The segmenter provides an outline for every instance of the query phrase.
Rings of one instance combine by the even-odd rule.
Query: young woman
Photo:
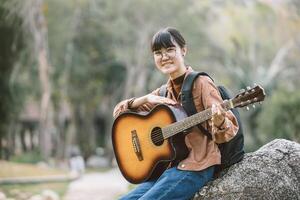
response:
[[[213,118],[201,124],[212,133],[213,140],[210,139],[197,128],[195,126],[185,137],[185,143],[189,150],[189,156],[174,166],[169,167],[157,180],[151,180],[141,184],[128,194],[121,198],[122,200],[135,199],[159,200],[166,199],[191,199],[197,191],[212,179],[215,166],[221,163],[221,156],[217,144],[228,141],[235,136],[238,130],[238,123],[231,111],[225,112],[219,104],[223,101],[217,88],[209,77],[203,76],[199,76],[194,82],[192,92],[195,105],[198,112],[212,107]],[[184,58],[187,52],[186,42],[178,30],[169,27],[160,30],[152,37],[151,48],[156,66],[161,72],[169,77],[167,84],[167,98],[159,96],[159,88],[144,96],[125,100],[116,105],[114,112],[114,118],[122,112],[130,110],[138,112],[141,111],[150,111],[156,104],[167,104],[174,105],[180,103],[180,92],[183,81],[188,73],[194,70],[189,66],[185,66]]]

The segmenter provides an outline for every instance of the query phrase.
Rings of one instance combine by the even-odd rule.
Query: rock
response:
[[[227,170],[218,178],[209,183],[196,194],[193,200],[218,200],[222,199],[231,200],[245,199],[266,200],[270,199],[287,200],[295,200],[300,199],[300,144],[298,143],[282,139],[276,139],[265,145],[255,152],[246,154],[244,159],[240,162],[232,166]]]

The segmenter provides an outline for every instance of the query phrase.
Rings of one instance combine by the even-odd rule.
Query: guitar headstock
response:
[[[250,104],[251,104],[264,101],[264,99],[266,95],[264,90],[261,86],[257,85],[251,88],[249,87],[246,88],[248,89],[244,89],[232,99],[232,100],[234,107],[244,107]]]

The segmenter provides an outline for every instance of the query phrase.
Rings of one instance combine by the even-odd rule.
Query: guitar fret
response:
[[[112,129],[112,143],[117,162],[123,175],[129,182],[137,184],[145,181],[152,177],[152,175],[160,175],[160,173],[167,169],[168,165],[163,166],[156,171],[157,163],[161,161],[166,162],[165,158],[178,158],[176,154],[169,150],[169,145],[165,145],[161,146],[159,151],[155,152],[153,148],[157,148],[152,144],[159,145],[163,143],[161,136],[166,139],[194,126],[204,122],[212,117],[211,108],[188,117],[185,114],[183,108],[179,107],[170,107],[168,108],[164,105],[159,105],[151,111],[146,116],[141,114],[133,115],[130,113],[120,115],[114,122]],[[239,94],[232,99],[223,101],[221,105],[225,110],[229,110],[233,108],[237,108],[246,106],[252,103],[259,103],[263,101],[266,95],[263,88],[259,86],[255,86],[255,88],[240,92]],[[142,174],[137,172],[135,169],[145,169]],[[151,136],[149,139],[149,130],[152,126]],[[141,123],[136,127],[136,120]],[[183,119],[176,122],[174,119]],[[128,158],[132,158],[129,163]],[[157,162],[153,162],[155,158]],[[137,117],[138,120],[133,119]]]
[[[194,126],[205,121],[211,117],[211,109],[208,109],[208,110],[198,113],[182,120],[173,124],[168,127],[163,128],[163,135],[165,139],[170,137],[176,134]]]
[[[204,122],[212,117],[212,113],[211,108],[208,109],[203,111],[188,117],[180,121],[176,122],[172,124],[167,127],[164,127],[162,130],[164,139],[168,138],[174,135],[190,128]],[[231,104],[231,102],[227,100],[225,100],[221,105],[224,109],[226,111],[232,108]]]

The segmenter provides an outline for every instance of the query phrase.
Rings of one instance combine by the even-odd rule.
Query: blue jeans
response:
[[[179,170],[175,167],[168,169],[160,176],[158,180],[151,181],[145,182],[141,184],[136,188],[128,194],[122,197],[121,196],[121,200],[138,200],[136,199],[145,200],[178,200],[191,199],[195,194],[201,188],[209,181],[213,178],[214,166],[213,166],[201,171],[187,171]]]

